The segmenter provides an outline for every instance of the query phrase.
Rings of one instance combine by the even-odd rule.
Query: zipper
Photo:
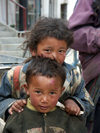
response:
[[[43,114],[43,133],[46,133],[46,120],[47,114],[45,114],[47,113]]]

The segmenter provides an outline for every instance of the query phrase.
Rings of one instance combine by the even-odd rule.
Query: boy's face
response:
[[[58,63],[62,64],[64,62],[66,54],[67,46],[66,42],[63,40],[59,40],[55,38],[51,37],[48,37],[46,38],[39,43],[37,47],[37,50],[34,55],[34,51],[31,52],[33,56],[36,55],[47,57],[52,58],[50,59],[55,59]]]
[[[55,77],[49,78],[50,77],[41,76],[37,75],[39,76],[33,76],[30,80],[30,82],[28,86],[27,93],[30,97],[31,104],[34,106],[37,111],[44,113],[46,113],[50,111],[55,107],[58,100],[63,90],[63,89],[60,82],[61,79],[59,77]]]

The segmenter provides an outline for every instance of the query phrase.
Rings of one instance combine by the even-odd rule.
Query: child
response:
[[[8,118],[3,133],[51,133],[85,133],[87,132],[83,121],[81,121],[78,117],[70,116],[63,110],[60,108],[55,106],[64,88],[63,87],[64,82],[66,78],[66,76],[65,69],[59,64],[54,60],[52,60],[48,58],[38,57],[34,57],[31,61],[26,72],[26,82],[27,84],[25,86],[28,97],[29,96],[26,107],[25,107],[23,112],[20,113],[16,112]]]
[[[81,76],[77,71],[77,70],[70,65],[65,63],[64,61],[68,47],[72,44],[73,40],[72,32],[67,28],[67,26],[66,21],[62,20],[63,19],[49,18],[44,18],[40,20],[39,20],[31,31],[29,37],[25,42],[23,46],[25,51],[30,51],[32,56],[40,56],[47,57],[53,59],[54,59],[60,64],[66,68],[66,74],[65,89],[60,99],[60,103],[61,102],[65,105],[65,109],[69,114],[76,115],[80,115],[80,110],[81,111],[83,111],[83,115],[82,113],[81,115],[85,117],[90,113],[93,108],[93,104],[90,97],[88,93],[84,87],[84,81]],[[16,67],[13,68],[6,73],[3,78],[0,90],[0,111],[1,117],[4,113],[6,117],[9,114],[7,113],[12,114],[13,110],[19,112],[23,111],[23,106],[25,106],[27,100],[23,100],[26,96],[24,85],[25,84],[26,84],[25,80],[25,76],[26,70],[30,61],[28,61],[28,62],[24,64],[20,72],[19,79],[20,85],[20,89],[15,90],[14,88],[13,81],[13,77],[14,71]]]

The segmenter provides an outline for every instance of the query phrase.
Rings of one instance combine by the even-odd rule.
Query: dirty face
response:
[[[34,55],[34,51],[32,52],[31,52],[33,56],[36,55],[47,57],[53,59],[55,59],[58,63],[62,64],[64,62],[66,54],[67,49],[67,45],[65,41],[63,40],[59,40],[55,38],[51,37],[48,37],[44,39],[38,44],[37,49],[37,50]]]
[[[30,97],[31,104],[34,106],[37,111],[44,113],[46,113],[50,111],[55,107],[58,100],[63,90],[61,83],[58,81],[60,80],[59,77],[54,77],[50,78],[50,77],[41,76],[37,75],[39,76],[33,76],[30,81],[30,84],[28,86],[27,93]]]

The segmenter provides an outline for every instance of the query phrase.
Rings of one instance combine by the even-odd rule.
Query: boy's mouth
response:
[[[38,107],[42,110],[47,110],[48,108],[48,106],[40,106]]]

